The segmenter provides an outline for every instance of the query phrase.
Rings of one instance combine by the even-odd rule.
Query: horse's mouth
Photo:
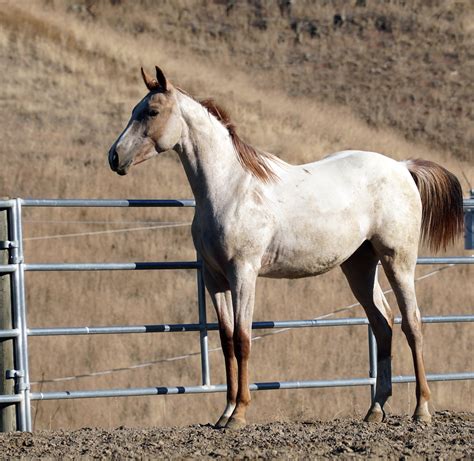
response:
[[[133,165],[132,161],[128,161],[127,163],[119,167],[118,167],[114,170],[118,175],[123,176],[127,175],[128,172],[131,166]]]
[[[129,170],[131,166],[134,166],[139,164],[142,163],[148,159],[146,158],[142,158],[140,159],[129,162],[123,166],[118,168],[115,170],[118,175],[123,176],[127,175]]]

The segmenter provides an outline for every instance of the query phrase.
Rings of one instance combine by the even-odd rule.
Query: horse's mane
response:
[[[279,160],[274,155],[255,148],[244,141],[237,135],[235,124],[231,121],[230,116],[227,111],[220,106],[212,99],[206,99],[197,101],[215,117],[219,120],[224,127],[228,130],[239,161],[243,168],[262,181],[267,183],[278,180],[278,176],[273,170],[268,161],[269,159]],[[184,90],[178,89],[188,96],[190,96]]]

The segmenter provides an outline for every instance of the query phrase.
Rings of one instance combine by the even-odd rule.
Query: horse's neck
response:
[[[234,193],[235,189],[245,181],[250,179],[250,175],[242,168],[237,158],[228,130],[200,104],[184,94],[179,93],[177,97],[184,123],[183,134],[177,150],[196,200],[196,205],[215,205],[217,201],[221,203],[225,202],[227,197],[231,197]]]

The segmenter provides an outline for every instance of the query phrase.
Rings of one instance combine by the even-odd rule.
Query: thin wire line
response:
[[[48,379],[29,383],[32,385],[37,385],[47,383],[61,382],[70,381],[82,378],[94,377],[107,375],[119,372],[148,367],[156,364],[181,360],[200,355],[201,351],[196,351],[188,354],[165,358],[158,359],[125,367],[116,368],[95,372],[65,377]],[[341,312],[350,310],[361,305],[357,302],[352,304],[335,310],[329,313],[314,318],[311,320],[320,320],[334,315]],[[262,340],[266,337],[282,333],[293,329],[291,328],[283,328],[281,329],[275,330],[252,337],[252,341]],[[424,280],[456,265],[454,264],[450,264],[435,270],[434,270],[415,279],[415,282]],[[222,347],[217,347],[208,350],[208,352],[214,352],[221,351]],[[393,289],[388,289],[382,292],[386,294],[393,292]]]
[[[61,238],[78,237],[96,235],[108,234],[126,232],[167,228],[179,227],[190,226],[192,222],[184,222],[177,224],[168,224],[156,226],[149,226],[130,228],[117,229],[100,231],[85,232],[81,233],[61,234],[46,236],[30,237],[22,239],[25,241],[44,240],[50,239]]]
[[[157,225],[164,224],[162,225],[169,224],[179,224],[183,222],[176,222],[154,221],[111,221],[107,220],[97,221],[90,221],[78,220],[74,221],[56,220],[23,220],[24,223],[45,224],[49,223],[54,224],[100,224],[115,225],[121,224],[119,225],[126,224],[142,224]]]

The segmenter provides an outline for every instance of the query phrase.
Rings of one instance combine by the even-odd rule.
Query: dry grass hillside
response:
[[[311,161],[333,151],[351,147],[379,151],[395,158],[422,157],[443,163],[461,179],[465,191],[474,182],[472,93],[474,16],[468,1],[424,2],[298,1],[288,10],[285,2],[173,1],[58,1],[2,1],[0,19],[0,84],[2,139],[1,195],[25,197],[94,198],[189,198],[191,193],[178,159],[171,151],[120,178],[108,169],[106,152],[127,122],[131,108],[145,93],[138,66],[160,64],[174,82],[198,97],[212,96],[228,108],[245,139],[294,163]],[[69,326],[191,322],[197,318],[195,273],[179,271],[162,273],[27,273],[29,321],[30,326]],[[193,210],[26,209],[24,214],[27,262],[188,260],[194,258],[189,226]],[[199,384],[200,366],[197,356],[165,361],[199,350],[198,334],[185,333],[95,337],[32,338],[30,359],[33,390],[43,390]],[[251,380],[263,381],[367,376],[367,329],[354,327],[334,329],[301,329],[265,337],[254,342]],[[109,426],[171,425],[213,421],[223,406],[223,395],[35,402],[34,416],[36,428],[73,428],[86,425]],[[339,270],[317,278],[294,281],[259,281],[255,320],[313,318],[355,303]],[[369,389],[255,392],[250,420],[261,421],[363,414],[369,403]],[[418,282],[418,297],[424,315],[466,313],[473,309],[472,267],[453,267]],[[472,370],[472,329],[471,325],[426,326],[426,364],[430,373]],[[432,384],[434,408],[473,409],[472,383]],[[409,350],[398,327],[395,340],[394,374],[412,374]],[[414,385],[398,385],[391,403],[391,412],[408,413],[414,409]],[[212,382],[225,381],[220,351],[211,353]],[[55,383],[47,380],[119,368],[123,371]],[[356,307],[336,314],[362,316],[362,309]],[[464,254],[461,241],[447,252]],[[130,370],[129,366],[149,362],[158,363]],[[419,277],[436,269],[422,266]],[[218,337],[212,334],[211,348],[218,347]],[[209,319],[215,318],[209,305]]]
[[[441,148],[467,160],[472,157],[474,142],[472,102],[474,91],[474,60],[473,47],[474,11],[469,1],[356,1],[315,2],[310,0],[286,1],[235,1],[231,0],[195,2],[173,1],[156,11],[153,0],[136,2],[121,2],[112,9],[106,2],[88,1],[89,8],[79,8],[76,1],[73,7],[88,22],[104,22],[119,31],[137,36],[150,36],[180,45],[198,56],[215,60],[230,67],[230,72],[237,68],[264,82],[265,88],[274,88],[293,96],[301,96],[348,107],[362,120],[373,126],[395,128],[408,138]]]

